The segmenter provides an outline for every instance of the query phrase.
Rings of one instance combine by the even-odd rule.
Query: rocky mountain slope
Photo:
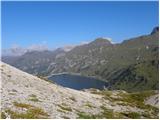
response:
[[[12,58],[2,58],[3,61],[22,70],[32,74],[39,74],[43,76],[49,76],[56,73],[68,72],[69,73],[79,73],[86,76],[93,76],[110,82],[110,89],[121,89],[129,91],[134,91],[158,89],[158,70],[159,72],[158,64],[159,59],[158,54],[159,48],[158,43],[159,45],[159,27],[155,27],[150,35],[145,35],[130,39],[118,44],[113,44],[108,40],[104,38],[99,38],[90,43],[83,45],[77,46],[68,52],[56,52],[56,55],[52,52],[47,51],[43,52],[37,52],[27,53],[23,55],[18,58],[13,58],[17,60],[12,60]]]
[[[158,118],[158,108],[157,104],[158,104],[157,97],[153,96],[158,95],[158,91],[149,91],[133,93],[128,93],[124,91],[101,91],[94,89],[83,91],[79,91],[59,86],[42,79],[36,77],[27,73],[21,71],[4,63],[1,62],[0,68],[1,72],[1,79],[2,87],[0,92],[1,94],[1,117],[4,118],[64,118]]]

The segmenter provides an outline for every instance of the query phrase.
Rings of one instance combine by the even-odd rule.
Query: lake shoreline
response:
[[[53,76],[48,77],[48,79],[59,85],[61,85],[61,86],[70,88],[78,90],[87,89],[93,88],[100,89],[100,90],[108,88],[109,85],[108,82],[104,81],[100,79],[94,78],[96,77],[84,76],[80,74],[70,73],[68,73],[64,72],[66,73],[62,73],[51,75]]]
[[[92,78],[97,79],[104,82],[108,82],[108,81],[99,77],[95,76],[90,76],[79,73],[69,72],[61,72],[63,73],[58,73],[52,74],[46,77],[47,78],[48,78],[55,75],[63,75],[64,74],[75,75],[79,76]]]

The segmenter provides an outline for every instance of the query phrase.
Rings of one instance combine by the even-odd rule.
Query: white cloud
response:
[[[32,45],[28,47],[27,46],[27,50],[32,51],[39,51],[48,50],[48,46],[44,44],[34,44]]]
[[[28,51],[24,48],[23,48],[16,44],[12,45],[13,46],[9,49],[2,49],[2,56],[19,56],[25,53],[26,52]]]
[[[109,40],[112,44],[116,44],[117,43],[113,41],[112,38],[108,37],[103,37],[101,38]]]
[[[2,56],[19,56],[24,54],[28,51],[41,51],[48,50],[48,47],[45,41],[41,42],[43,43],[37,44],[33,44],[25,48],[26,47],[22,47],[17,44],[13,44],[11,48],[7,49],[3,49],[2,52]]]
[[[88,44],[90,42],[88,41],[83,41],[79,44],[81,45]]]

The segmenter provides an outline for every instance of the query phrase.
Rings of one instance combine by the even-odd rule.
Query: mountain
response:
[[[46,72],[49,66],[55,65],[54,60],[59,57],[64,56],[65,53],[66,52],[61,49],[57,49],[53,51],[44,50],[46,51],[33,51],[27,52],[21,56],[4,56],[2,57],[2,61],[6,61],[5,62],[12,65],[13,66],[15,66],[20,69],[29,73],[39,75],[37,74],[42,74]]]
[[[15,45],[11,48],[7,49],[2,49],[2,56],[8,56],[6,57],[10,56],[8,57],[13,56],[20,56],[28,52],[35,51],[43,51],[48,50],[47,46],[43,44],[39,44],[35,45],[32,45],[26,48],[23,48],[17,45]]]
[[[20,56],[27,52],[27,50],[23,48],[19,47],[15,47],[17,46],[14,47],[9,49],[2,49],[2,56]]]
[[[156,27],[152,30],[151,34],[154,34],[159,32],[159,27],[158,26]]]
[[[159,28],[155,27],[151,33],[151,34],[141,36],[133,38],[128,40],[124,40],[122,43],[114,44],[108,39],[104,38],[99,38],[87,44],[77,46],[67,52],[63,52],[59,54],[52,54],[51,52],[46,56],[42,55],[45,53],[40,52],[34,53],[36,54],[27,53],[23,55],[15,61],[11,63],[7,60],[2,58],[2,61],[6,62],[22,70],[32,74],[40,74],[44,76],[49,76],[56,73],[68,72],[69,73],[79,73],[85,76],[93,76],[104,80],[105,81],[109,81],[110,85],[109,89],[120,89],[130,91],[136,91],[156,89],[157,90],[159,86],[158,85],[159,80],[158,75],[159,67],[158,69],[159,59]],[[48,58],[52,58],[47,62],[42,62],[47,60]],[[35,56],[39,54],[40,58]],[[37,60],[39,62],[36,64]]]
[[[132,118],[158,118],[158,91],[149,91],[134,93],[128,93],[124,91],[101,91],[94,89],[83,91],[79,91],[59,86],[45,79],[39,78],[22,71],[21,71],[2,62],[0,62],[1,80],[2,85],[1,90],[1,110],[0,115],[3,119],[7,118],[18,119],[47,119],[45,118],[52,119],[71,119],[69,118],[76,119],[74,118],[87,119],[85,118],[92,119],[115,118],[119,119]]]

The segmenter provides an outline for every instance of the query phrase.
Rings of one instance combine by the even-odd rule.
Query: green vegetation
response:
[[[148,97],[155,94],[154,91],[143,91],[145,92],[141,92],[126,94],[121,94],[121,99],[116,99],[119,100],[124,101],[122,102],[126,104],[124,105],[127,105],[139,108],[145,110],[148,115],[149,117],[150,115],[149,119],[152,115],[153,117],[151,118],[158,118],[158,115],[159,109],[153,106],[144,104],[144,100]],[[144,118],[146,116],[145,114]]]
[[[140,119],[141,118],[141,114],[140,114],[136,112],[127,112],[125,113],[120,113],[123,114],[125,116],[129,118],[136,119]]]
[[[91,114],[83,112],[78,111],[77,116],[78,114],[78,119],[122,119],[126,118],[135,119],[139,119],[143,117],[146,118],[153,118],[151,119],[155,118],[159,118],[156,116],[150,115],[149,113],[145,113],[131,112],[128,111],[124,112],[115,112],[111,109],[107,109],[106,107],[102,106],[101,105],[102,112],[98,114]]]
[[[115,91],[104,90],[99,92],[94,92],[94,94],[99,94],[105,96],[102,98],[107,99],[113,102],[117,102],[121,101],[124,103],[118,103],[120,104],[124,104],[134,106],[140,108],[145,105],[146,106],[148,106],[144,104],[144,100],[152,95],[156,94],[155,91],[150,90],[150,91],[135,92],[129,93],[124,93],[120,91],[118,93],[118,90],[116,96],[114,95],[115,97],[112,96],[112,93]]]
[[[90,115],[85,113],[86,112],[78,112],[77,115],[78,115],[78,119],[96,119],[94,115]]]
[[[4,112],[0,112],[0,119],[6,119],[6,114],[5,116]]]
[[[21,108],[25,108],[28,109],[34,106],[31,106],[33,105],[23,103],[13,102],[14,106]]]
[[[157,83],[159,82],[158,79],[158,64],[157,60],[153,60],[149,61],[145,61],[141,63],[134,64],[128,67],[121,69],[116,73],[117,75],[118,76],[113,78],[118,80],[116,81],[112,81],[112,79],[110,79],[112,83],[111,89],[120,89],[125,90],[130,92],[146,90],[155,90],[159,87]]]
[[[94,107],[91,103],[87,102],[84,106],[86,106],[90,108],[94,108]]]
[[[40,102],[38,98],[31,98],[28,100],[35,102]]]
[[[109,109],[105,108],[107,107],[101,106],[101,109],[104,111],[100,114],[102,114],[101,117],[104,118],[110,118],[110,119],[114,118],[114,114],[113,110]]]
[[[120,98],[115,98],[112,100],[117,101],[121,101],[127,105],[135,107],[142,109],[151,110],[149,111],[153,110],[155,112],[157,111],[156,107],[152,107],[154,106],[144,104],[144,100],[148,97],[155,94],[155,92],[153,91],[142,91],[144,92],[129,93],[123,93],[119,94]]]
[[[77,111],[78,113],[77,112],[78,118],[79,119],[105,119],[103,118],[108,119],[116,119],[123,118],[123,115],[122,114],[117,112],[113,112],[113,111],[114,110],[110,109],[105,108],[107,107],[101,106],[102,112],[98,114],[90,114],[83,112]]]
[[[57,109],[57,111],[64,113],[66,113],[66,111],[61,109]]]
[[[140,109],[145,110],[145,113],[133,113],[135,112],[128,113],[130,112],[124,113],[117,113],[117,116],[122,116],[119,118],[126,117],[132,118],[136,117],[134,118],[140,118],[138,117],[143,116],[145,118],[158,118],[158,115],[159,109],[155,107],[150,105],[146,105],[144,102],[146,98],[150,97],[152,95],[156,94],[155,91],[149,90],[151,91],[134,92],[130,93],[120,92],[120,91],[115,95],[114,96],[112,95],[113,91],[103,90],[104,91],[92,92],[95,94],[99,94],[105,96],[102,98],[109,100],[113,103],[115,103],[119,105],[126,106],[136,107]],[[107,110],[106,108],[102,106],[102,108],[104,112],[102,112],[102,117],[103,115],[106,119],[109,115],[109,118],[115,118],[115,112],[113,117],[112,115],[113,115],[111,110]],[[105,116],[106,114],[107,116]]]
[[[15,95],[15,93],[11,93],[13,92],[9,93],[9,95]]]
[[[66,116],[62,116],[62,118],[66,119],[70,119],[70,118]]]
[[[39,118],[43,119],[48,117],[48,114],[43,111],[42,109],[38,108],[33,108],[26,111],[28,112],[25,113],[20,113],[16,111],[11,111],[13,110],[8,109],[4,112],[6,112],[10,115],[12,119],[41,119]]]
[[[118,94],[122,97],[120,98],[123,98],[123,101],[130,102],[144,102],[144,101],[147,97],[151,97],[150,96],[155,94],[155,92],[153,91],[144,91],[142,92],[128,93],[122,93]]]
[[[35,102],[40,102],[36,95],[33,94],[28,97],[30,97],[29,100]]]
[[[59,107],[63,110],[71,112],[72,110],[70,107],[63,103],[60,105],[57,106]]]
[[[109,109],[103,106],[101,106],[102,111],[100,115],[97,117],[101,119],[103,118],[112,119],[120,119],[124,118],[124,115],[120,114],[122,113],[116,112],[115,112],[111,109]]]
[[[33,105],[22,103],[15,102],[13,103],[14,105],[15,106],[19,108],[26,108],[27,110],[26,112],[22,112],[14,111],[10,109],[6,109],[5,112],[10,115],[11,118],[14,119],[38,119],[42,118],[40,119],[48,118],[48,114],[41,109],[41,108],[33,106]],[[5,117],[4,114],[3,117]]]

